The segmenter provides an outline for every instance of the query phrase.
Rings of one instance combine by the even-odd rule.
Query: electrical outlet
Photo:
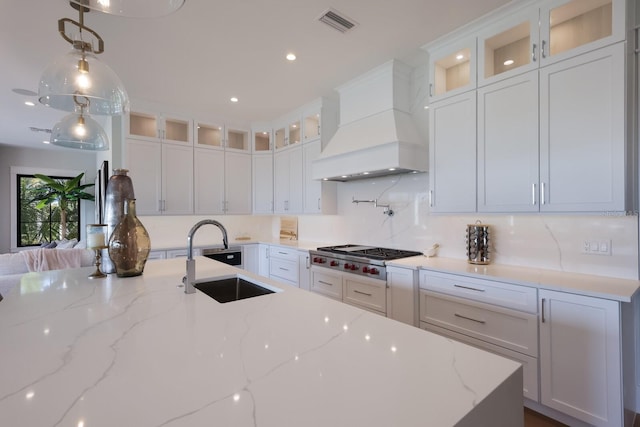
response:
[[[585,254],[598,255],[611,255],[611,239],[590,239],[583,241],[581,253]]]

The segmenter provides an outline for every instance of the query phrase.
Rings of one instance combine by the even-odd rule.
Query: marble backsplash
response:
[[[453,258],[466,259],[465,238],[466,226],[479,220],[491,226],[492,262],[505,264],[632,279],[638,279],[638,216],[522,214],[514,215],[488,214],[454,215],[430,214],[428,202],[428,174],[410,174],[338,184],[338,215],[300,216],[298,225],[300,239],[334,244],[355,243],[425,251],[435,243],[440,245],[437,255]],[[594,255],[582,253],[584,240],[611,241],[611,255]],[[354,199],[377,199],[380,204],[389,204],[395,213],[391,217],[384,214],[383,208],[364,203],[356,204],[350,202]]]

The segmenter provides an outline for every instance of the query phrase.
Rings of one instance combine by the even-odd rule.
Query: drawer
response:
[[[298,283],[298,268],[297,257],[295,261],[296,262],[288,260],[270,257],[270,277],[275,278],[281,278],[291,282]]]
[[[536,402],[539,402],[538,393],[539,388],[538,375],[538,359],[533,357],[499,347],[471,337],[429,324],[422,321],[420,327],[425,330],[433,332],[476,347],[507,358],[520,363],[523,365],[523,396]]]
[[[285,259],[297,262],[298,258],[298,249],[289,248],[278,246],[270,246],[269,257],[274,258]]]
[[[535,357],[538,355],[538,332],[537,315],[512,310],[462,299],[427,291],[420,290],[420,320],[438,326],[505,348]]]
[[[377,280],[366,280],[366,278],[358,279],[345,276],[343,280],[344,286],[344,302],[380,312],[386,314],[386,282],[381,282]]]
[[[330,270],[320,268],[316,268],[312,266],[311,270],[312,278],[310,286],[310,290],[341,301],[342,301],[342,294],[343,290],[342,275],[339,273],[335,273]]]
[[[537,313],[537,288],[515,285],[508,283],[480,279],[476,279],[458,275],[448,274],[426,271],[420,271],[420,288],[468,299],[531,313]]]

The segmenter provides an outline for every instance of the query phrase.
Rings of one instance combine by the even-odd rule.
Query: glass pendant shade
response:
[[[93,53],[74,48],[72,51],[54,60],[44,71],[40,80],[38,94],[40,103],[56,109],[72,112],[76,110],[76,103],[73,96],[89,99],[90,104],[86,112],[96,115],[120,115],[129,111],[129,99],[123,84],[113,70],[105,64],[97,59]]]
[[[50,142],[54,145],[70,148],[97,151],[103,151],[109,148],[108,138],[105,132],[98,122],[85,113],[79,112],[75,112],[66,116],[53,127]]]
[[[130,17],[144,18],[145,17],[158,17],[170,14],[178,10],[184,4],[185,0],[70,0],[70,2],[97,11],[109,14]]]

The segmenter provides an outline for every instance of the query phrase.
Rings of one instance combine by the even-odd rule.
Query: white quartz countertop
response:
[[[260,277],[264,284],[277,287],[283,291],[250,299],[221,304],[199,292],[187,296],[179,286],[186,265],[182,259],[149,262],[141,277],[87,280],[92,268],[26,274],[19,285],[0,302],[0,424],[8,426],[288,426],[503,426],[522,425],[504,413],[522,413],[521,366],[514,362],[419,329],[301,290]],[[196,274],[198,279],[242,272],[232,267],[198,256]],[[256,279],[250,272],[241,274]]]
[[[416,269],[421,269],[462,275],[490,280],[506,281],[510,283],[540,288],[567,292],[626,302],[630,302],[632,297],[640,288],[640,281],[633,280],[591,275],[524,267],[493,264],[483,265],[477,265],[471,264],[464,260],[436,257],[418,256],[387,262],[387,265]]]

